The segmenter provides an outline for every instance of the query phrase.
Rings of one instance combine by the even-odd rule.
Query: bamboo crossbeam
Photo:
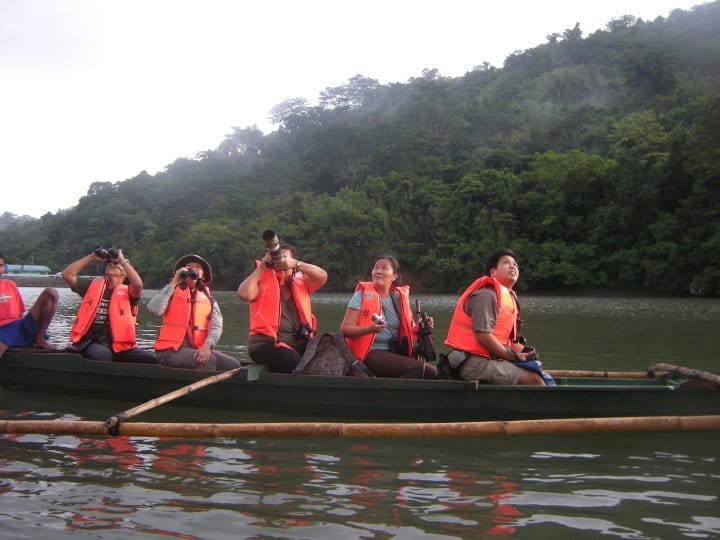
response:
[[[111,417],[106,420],[107,428],[114,429],[118,426],[120,422],[173,400],[189,394],[194,391],[212,384],[229,379],[244,369],[242,366],[195,382],[185,386],[166,394],[148,401]]]
[[[320,423],[304,422],[272,423],[163,423],[131,422],[119,424],[117,434],[126,436],[198,438],[227,437],[444,437],[612,432],[687,431],[720,431],[720,415],[699,416],[639,417],[552,419],[470,422],[432,423]],[[91,421],[44,420],[0,420],[0,434],[44,434],[109,435],[109,429],[105,422]]]

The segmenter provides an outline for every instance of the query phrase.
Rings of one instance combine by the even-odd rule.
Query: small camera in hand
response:
[[[312,329],[306,325],[301,326],[295,330],[294,334],[297,339],[304,339],[306,340],[310,338],[312,331]]]
[[[185,279],[189,278],[192,279],[198,279],[199,275],[197,271],[191,268],[186,271],[184,270],[180,272],[180,277],[181,279]]]
[[[94,251],[94,254],[104,260],[115,259],[119,257],[119,249],[115,248],[111,246],[107,248],[102,248],[104,247],[97,246]]]
[[[387,324],[386,320],[383,315],[375,313],[372,316],[372,320],[377,324],[379,324],[383,325]]]

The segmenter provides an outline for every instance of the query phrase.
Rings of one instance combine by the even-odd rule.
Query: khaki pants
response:
[[[522,369],[508,361],[487,359],[487,358],[475,355],[470,355],[460,368],[460,375],[463,380],[472,381],[477,381],[492,384],[496,384],[513,385],[517,383],[522,373]]]

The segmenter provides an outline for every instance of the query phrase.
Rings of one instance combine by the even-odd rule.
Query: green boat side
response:
[[[570,377],[557,379],[557,387],[545,387],[485,385],[455,380],[417,380],[349,377],[301,376],[271,373],[261,365],[249,365],[231,378],[191,392],[171,402],[185,406],[242,411],[244,419],[253,414],[258,418],[300,418],[324,421],[409,422],[439,422],[562,418],[698,415],[720,415],[720,385],[685,377],[603,378]],[[0,385],[5,388],[21,388],[28,391],[57,392],[66,394],[127,399],[129,407],[163,395],[211,376],[216,373],[141,364],[108,363],[88,360],[75,353],[44,351],[33,349],[8,350],[0,360]]]

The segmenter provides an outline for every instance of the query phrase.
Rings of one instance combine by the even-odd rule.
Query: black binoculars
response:
[[[104,248],[97,246],[94,251],[94,254],[104,260],[115,259],[119,257],[119,249],[112,247]]]
[[[199,275],[197,271],[193,269],[189,269],[186,271],[184,270],[180,272],[180,278],[183,279],[189,278],[192,279],[196,279],[200,276]]]

